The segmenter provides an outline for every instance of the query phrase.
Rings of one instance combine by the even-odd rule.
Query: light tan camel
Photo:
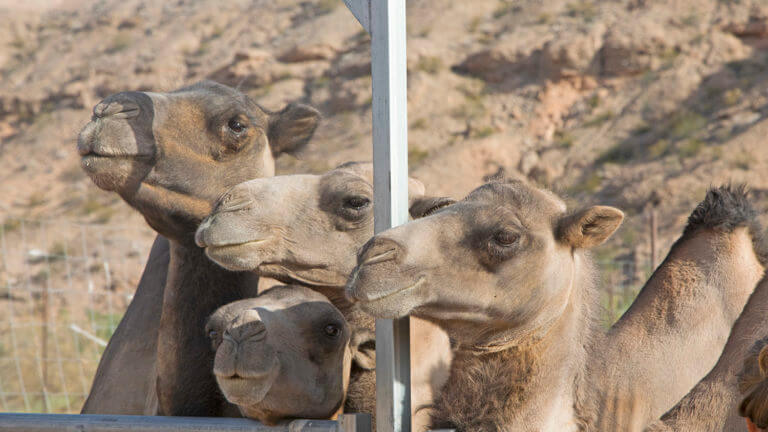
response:
[[[763,268],[758,261],[764,262],[763,232],[757,221],[757,214],[748,201],[746,190],[742,187],[712,189],[692,213],[683,234],[672,247],[669,254],[649,280],[624,316],[612,327],[601,345],[601,353],[590,365],[593,369],[589,376],[600,377],[600,392],[596,423],[598,430],[640,431],[650,422],[658,418],[686,394],[716,363],[733,325],[763,273]]]
[[[371,317],[358,311],[344,297],[344,285],[356,262],[356,252],[373,234],[373,210],[372,163],[347,163],[322,175],[293,175],[251,180],[235,186],[219,201],[213,213],[201,223],[196,236],[198,246],[205,247],[207,256],[230,270],[250,270],[289,283],[296,283],[307,286],[326,295],[342,312],[354,328],[375,329]],[[451,355],[450,344],[446,334],[433,324],[415,318],[411,324],[412,356],[412,400],[414,430],[423,430],[429,421],[428,410],[420,408],[432,403],[433,397],[447,379]],[[374,371],[354,369],[346,411],[375,413],[370,395],[374,392]],[[419,200],[425,191],[420,182],[411,179],[408,187],[413,209],[434,206],[433,200]]]
[[[232,403],[237,405],[243,415],[271,425],[281,420],[294,418],[317,419],[329,419],[342,412],[351,366],[368,369],[375,368],[375,355],[372,351],[373,332],[353,332],[341,313],[322,295],[302,286],[276,286],[253,298],[240,300],[221,307],[211,316],[206,326],[206,332],[216,353],[213,370],[222,393]],[[371,394],[369,398],[375,401],[375,395]]]
[[[743,368],[738,377],[739,388],[744,397],[739,406],[739,415],[744,417],[750,432],[765,431],[768,427],[768,337],[763,337],[753,345],[745,359]]]
[[[210,211],[216,199],[229,188],[242,181],[274,174],[274,154],[299,148],[311,137],[319,117],[318,111],[295,103],[276,113],[268,112],[238,91],[209,80],[169,93],[126,92],[110,96],[95,106],[93,120],[85,126],[77,141],[83,169],[100,188],[118,193],[127,203],[141,212],[150,226],[169,240],[170,259],[163,293],[152,291],[145,297],[133,298],[137,305],[150,305],[162,296],[162,316],[149,316],[138,328],[128,328],[111,343],[119,345],[138,339],[156,337],[156,363],[145,357],[131,375],[125,373],[125,361],[135,359],[139,353],[128,352],[101,365],[100,381],[95,383],[100,397],[115,398],[130,409],[121,409],[114,401],[104,402],[91,397],[83,411],[129,413],[144,407],[153,396],[137,390],[150,390],[145,386],[122,386],[141,377],[149,377],[154,366],[157,378],[156,387],[159,412],[166,415],[221,415],[228,406],[217,388],[212,372],[213,357],[206,339],[200,330],[211,313],[221,305],[256,294],[257,276],[248,274],[229,272],[210,262],[194,244],[194,232],[200,222]],[[133,389],[137,393],[125,394],[124,388]],[[140,351],[146,357],[147,344]],[[160,284],[149,280],[154,289]]]
[[[768,337],[768,276],[760,282],[744,308],[743,312],[734,325],[726,345],[716,365],[695,387],[658,421],[647,428],[647,432],[674,431],[734,432],[747,430],[744,419],[739,416],[739,408],[743,392],[752,390],[753,384],[744,381],[740,387],[739,375],[745,365],[744,358],[756,341]],[[765,383],[760,383],[760,388],[765,390]]]
[[[596,414],[598,407],[606,406],[604,388],[617,388],[605,384],[590,365],[599,364],[606,338],[596,324],[597,298],[591,262],[585,250],[601,244],[619,227],[624,215],[614,207],[596,206],[568,213],[563,202],[551,193],[514,181],[488,183],[469,194],[464,200],[436,211],[430,216],[381,233],[366,244],[358,257],[358,265],[348,281],[347,296],[376,317],[394,318],[409,314],[432,321],[444,328],[457,344],[450,377],[435,405],[433,428],[456,428],[461,431],[620,430],[628,429],[602,429],[595,423],[604,416],[633,418],[620,412]],[[752,248],[752,239],[742,225],[727,233],[737,250]],[[745,272],[762,270],[754,251],[745,264]],[[628,358],[613,358],[612,362],[627,362]],[[628,409],[625,405],[615,405],[614,410]],[[723,187],[722,194],[734,193]],[[646,354],[641,351],[626,356]]]

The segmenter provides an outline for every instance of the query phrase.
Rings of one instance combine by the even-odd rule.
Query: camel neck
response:
[[[169,271],[163,301],[163,309],[158,337],[158,394],[161,413],[168,415],[200,415],[213,416],[221,414],[224,401],[219,391],[212,373],[214,355],[204,331],[205,322],[218,307],[236,300],[257,295],[258,278],[250,272],[231,272],[215,264],[206,257],[202,249],[175,241],[171,241]]]
[[[455,352],[449,380],[435,404],[432,428],[454,428],[460,431],[528,431],[550,430],[567,431],[579,429],[578,397],[586,363],[587,344],[593,331],[591,300],[583,297],[591,297],[592,286],[576,286],[564,311],[548,330],[539,332],[498,349],[488,350],[477,350],[470,347],[461,347]]]

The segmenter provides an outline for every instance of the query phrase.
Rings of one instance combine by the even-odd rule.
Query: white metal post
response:
[[[406,53],[406,17],[405,0],[370,0],[372,75],[372,123],[374,178],[374,232],[378,233],[408,221],[407,98]],[[377,430],[381,432],[405,432],[411,430],[410,371],[410,345],[409,318],[396,320],[376,320],[377,390]]]
[[[405,0],[343,0],[360,23],[371,35],[373,160],[374,170],[374,228],[375,234],[408,221],[407,101],[406,52],[406,13]],[[410,345],[409,318],[396,320],[376,319],[376,406],[376,424],[378,432],[407,432],[411,430],[410,374]]]

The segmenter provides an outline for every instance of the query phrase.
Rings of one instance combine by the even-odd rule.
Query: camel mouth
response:
[[[364,303],[369,303],[378,302],[389,298],[401,293],[411,291],[421,286],[426,282],[426,278],[424,276],[420,276],[417,281],[410,285],[383,292],[368,293],[353,289],[349,289],[350,297],[355,300]]]
[[[337,276],[334,280],[312,278],[302,274],[303,273],[321,270],[327,270],[326,266],[319,265],[313,266],[304,266],[298,270],[293,270],[281,264],[272,262],[263,262],[255,269],[260,276],[272,278],[286,284],[291,284],[296,283],[310,287],[321,288],[336,288],[343,289],[346,282],[346,276]],[[336,274],[331,272],[329,279],[333,279]]]
[[[205,249],[205,254],[210,259],[225,268],[234,271],[248,271],[255,270],[262,262],[262,258],[259,249],[261,245],[268,242],[273,239],[273,237],[245,242],[217,244],[215,245],[204,242],[198,232],[196,239],[197,245]]]
[[[227,400],[237,405],[250,405],[258,403],[262,401],[272,387],[280,372],[280,364],[278,359],[274,358],[273,362],[267,369],[256,371],[248,371],[226,375],[216,374],[214,369],[214,375],[219,386]]]
[[[247,246],[261,244],[268,241],[272,238],[270,237],[266,238],[246,241],[242,242],[228,242],[205,244],[205,243],[197,245],[204,248],[211,250],[215,250],[217,251],[235,249]]]

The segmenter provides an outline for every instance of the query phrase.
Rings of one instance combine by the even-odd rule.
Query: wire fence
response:
[[[78,413],[87,394],[102,352],[128,305],[141,275],[154,235],[150,228],[79,224],[55,220],[37,221],[8,218],[0,228],[0,312],[0,357],[0,410],[9,412]],[[650,267],[645,263],[639,265],[635,259],[623,258],[618,260],[600,261],[600,272],[604,289],[603,302],[606,323],[614,322],[629,305],[648,276]]]
[[[140,277],[154,234],[148,229],[68,223],[55,220],[35,221],[8,218],[0,228],[0,310],[4,311],[0,323],[0,407],[3,411],[65,413],[79,412],[88,391],[102,351],[127,307]]]

